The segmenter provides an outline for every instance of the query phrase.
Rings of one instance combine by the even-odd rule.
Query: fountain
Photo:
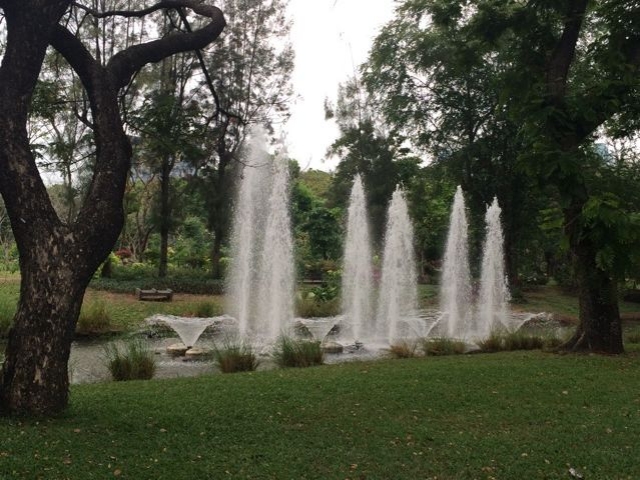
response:
[[[288,161],[283,151],[272,159],[267,152],[263,131],[254,131],[240,185],[235,210],[232,239],[232,264],[228,282],[229,300],[227,309],[237,321],[239,338],[248,338],[263,343],[273,342],[290,324],[293,316],[294,273],[293,268],[293,244],[291,232],[288,197]]]
[[[470,309],[471,301],[471,286],[467,238],[468,226],[462,189],[458,186],[454,197],[444,258],[440,292],[440,309],[442,313],[439,327],[445,335],[451,338],[464,338],[468,333],[468,325],[471,313]]]
[[[376,328],[377,338],[387,345],[399,339],[414,338],[427,334],[423,331],[424,323],[417,316],[417,271],[414,258],[413,229],[404,195],[400,188],[395,189],[388,211],[382,267],[382,273],[379,292]]]
[[[504,241],[500,219],[501,211],[495,196],[492,203],[487,210],[485,217],[486,230],[484,244],[479,297],[477,303],[477,317],[476,335],[481,336],[488,336],[495,328],[508,328],[508,310],[507,306],[509,299],[508,283],[505,273],[504,257],[503,250]]]
[[[374,332],[374,320],[372,300],[374,290],[373,281],[372,255],[367,214],[365,193],[359,173],[354,180],[349,203],[342,278],[342,309],[344,317],[340,326],[349,333],[343,332],[341,338],[351,337],[355,341],[368,341]]]

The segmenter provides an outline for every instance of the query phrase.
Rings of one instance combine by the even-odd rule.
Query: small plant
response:
[[[111,332],[116,330],[106,304],[103,300],[91,300],[83,304],[76,327],[76,333],[80,335],[87,335]]]
[[[400,341],[402,342],[396,343],[391,345],[388,350],[390,355],[394,358],[400,359],[409,358],[413,358],[418,356],[418,344],[415,342]]]
[[[113,379],[117,381],[136,380],[144,380],[153,378],[156,370],[156,366],[153,353],[142,339],[133,339],[125,344],[122,352],[116,343],[110,343],[105,346],[105,354],[107,365]]]
[[[423,348],[426,356],[431,356],[456,355],[465,353],[466,346],[464,342],[444,337],[434,338],[425,339],[423,343]]]
[[[273,354],[276,363],[280,368],[293,367],[308,367],[322,364],[324,359],[324,354],[320,342],[316,341],[300,340],[290,338],[290,337],[283,336],[279,339]]]
[[[255,371],[259,365],[259,361],[250,345],[243,343],[239,343],[235,344],[229,343],[220,348],[215,348],[213,352],[214,363],[219,370],[223,373],[231,373],[249,371]]]

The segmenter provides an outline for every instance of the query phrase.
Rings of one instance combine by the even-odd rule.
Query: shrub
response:
[[[389,354],[394,358],[400,359],[407,358],[413,358],[418,356],[418,344],[415,342],[411,342],[403,341],[391,345],[388,350]]]
[[[273,354],[276,363],[280,368],[291,367],[308,367],[322,364],[324,359],[324,354],[319,341],[297,340],[282,335],[278,341]]]
[[[221,348],[215,348],[213,352],[214,363],[219,370],[223,373],[231,373],[249,371],[255,371],[259,365],[259,361],[250,345],[243,343],[226,344]]]
[[[110,343],[105,346],[105,355],[107,362],[107,366],[114,380],[119,381],[152,379],[156,370],[156,366],[153,352],[148,347],[146,343],[140,339],[135,339],[127,342],[122,350],[114,343]]]
[[[117,330],[113,323],[112,318],[107,308],[106,303],[102,300],[92,300],[83,303],[76,327],[76,333],[80,335],[88,335],[112,332]]]
[[[444,337],[434,338],[424,339],[423,347],[426,356],[434,356],[451,355],[462,354],[465,352],[466,346],[464,342]]]

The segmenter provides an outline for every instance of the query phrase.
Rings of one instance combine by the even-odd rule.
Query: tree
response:
[[[240,169],[242,161],[241,147],[246,135],[246,129],[259,124],[271,132],[274,125],[286,118],[292,93],[290,79],[293,68],[293,48],[287,39],[290,29],[290,22],[286,17],[287,0],[223,0],[220,5],[230,23],[222,39],[200,58],[204,74],[198,80],[200,86],[207,87],[214,95],[213,113],[208,118],[209,136],[213,139],[212,154],[198,168],[205,180],[201,184],[207,194],[208,224],[214,235],[214,240],[211,257],[213,275],[218,278],[221,274],[221,253],[230,225],[235,174]],[[205,109],[208,103],[202,102]]]
[[[0,191],[5,202],[20,255],[21,287],[18,307],[8,340],[0,390],[0,411],[5,414],[18,413],[54,414],[65,408],[68,402],[68,379],[67,366],[71,342],[85,289],[92,275],[108,255],[120,232],[124,220],[122,203],[131,156],[131,146],[122,126],[117,94],[143,66],[179,52],[202,48],[217,38],[226,24],[219,8],[189,0],[165,0],[142,10],[97,12],[77,2],[72,5],[94,18],[107,17],[142,18],[166,8],[189,8],[192,12],[209,20],[205,26],[193,32],[177,34],[142,44],[131,45],[115,54],[104,64],[92,55],[82,42],[67,29],[63,17],[73,3],[69,0],[0,0],[7,27],[7,42],[0,70],[0,107],[3,112],[0,122]],[[91,183],[76,220],[69,225],[60,221],[51,204],[28,141],[26,122],[35,87],[49,43],[65,58],[79,77],[90,101],[95,147],[95,166]]]
[[[376,114],[370,99],[356,77],[339,86],[338,97],[335,108],[327,106],[327,118],[334,118],[338,126],[340,134],[330,147],[328,153],[340,158],[330,190],[330,206],[346,207],[355,174],[361,174],[365,187],[369,216],[371,220],[372,236],[373,242],[377,245],[381,244],[386,223],[386,215],[388,204],[395,189],[398,184],[407,184],[418,170],[419,159],[409,155],[407,149],[403,147],[380,126],[384,124]]]

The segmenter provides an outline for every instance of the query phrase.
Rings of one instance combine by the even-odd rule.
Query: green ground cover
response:
[[[306,369],[289,369],[183,379],[72,386],[70,410],[62,417],[51,420],[0,419],[0,478],[86,479],[93,478],[172,479],[182,478],[279,479],[571,479],[570,468],[589,479],[640,479],[640,392],[637,387],[640,376],[640,354],[635,351],[619,357],[558,355],[535,352],[501,353],[340,364]]]

